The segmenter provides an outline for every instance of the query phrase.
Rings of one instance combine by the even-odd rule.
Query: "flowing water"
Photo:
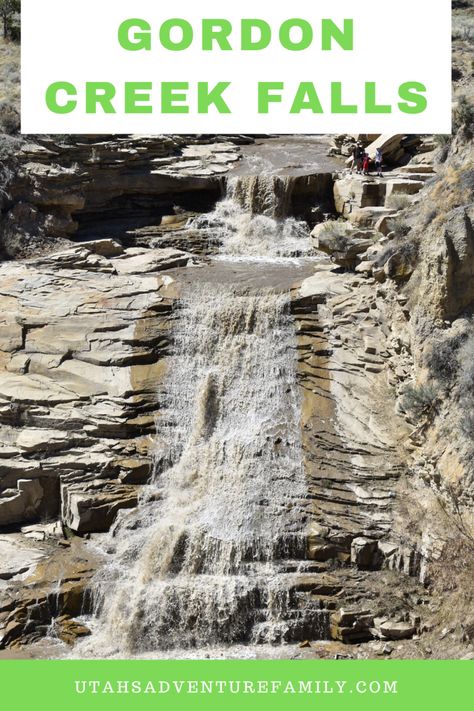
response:
[[[107,562],[95,583],[96,617],[92,637],[81,645],[83,656],[151,656],[161,650],[181,650],[292,642],[310,637],[324,639],[328,634],[328,613],[308,598],[314,564],[306,560],[308,505],[300,432],[300,395],[296,380],[296,342],[288,286],[302,266],[282,257],[309,250],[308,231],[291,220],[282,221],[268,215],[253,215],[243,196],[255,189],[238,181],[208,220],[222,226],[222,255],[209,267],[186,270],[181,297],[174,314],[173,343],[157,429],[154,476],[137,511],[122,515],[109,542]],[[229,257],[259,257],[267,262],[234,269]],[[244,270],[258,278],[241,278]],[[280,204],[281,194],[276,192],[273,203]]]
[[[262,174],[259,175],[239,176],[228,179],[226,198],[218,203],[213,213],[200,216],[194,220],[192,227],[218,233],[221,244],[220,254],[225,258],[238,257],[247,260],[254,258],[269,260],[277,258],[305,257],[313,252],[307,223],[287,216],[293,188],[293,178]]]

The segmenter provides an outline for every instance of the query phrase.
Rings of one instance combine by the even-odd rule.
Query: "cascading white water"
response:
[[[294,364],[294,332],[288,295],[267,290],[251,292],[236,285],[196,283],[187,286],[177,314],[173,349],[166,386],[167,398],[157,425],[158,439],[166,444],[157,449],[154,478],[147,496],[135,512],[124,517],[110,542],[109,560],[96,584],[95,596],[99,603],[97,628],[82,650],[87,655],[136,655],[159,650],[222,644],[290,641],[327,633],[327,614],[309,605],[302,606],[298,589],[304,579],[306,549],[305,514],[306,483],[303,468],[299,425],[300,407]]]
[[[293,178],[262,174],[229,178],[227,182],[226,198],[216,205],[214,212],[200,216],[192,221],[192,227],[218,233],[221,245],[220,254],[226,257],[256,258],[265,259],[292,257],[303,257],[311,254],[313,250],[307,223],[287,216],[292,192]]]
[[[305,260],[287,259],[311,253],[308,225],[286,216],[291,197],[292,180],[268,175],[234,177],[227,182],[227,197],[216,206],[214,212],[195,219],[191,227],[211,231],[221,245],[220,254],[209,267],[198,267],[185,281],[173,325],[173,344],[157,428],[154,476],[136,512],[122,514],[109,540],[108,561],[94,583],[96,618],[92,636],[79,646],[83,656],[139,656],[166,651],[244,644],[279,643],[328,636],[328,612],[307,594],[315,586],[314,564],[307,560],[308,489],[303,464],[300,428],[301,401],[296,379],[295,332],[288,289],[281,289],[282,280],[289,287]]]

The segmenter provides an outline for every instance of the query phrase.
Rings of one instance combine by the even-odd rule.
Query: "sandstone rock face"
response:
[[[91,601],[87,590],[91,577],[100,561],[91,546],[77,538],[70,543],[63,540],[48,540],[32,543],[21,534],[10,534],[0,538],[0,649],[37,642],[46,636],[57,637],[69,644],[90,633],[84,625],[78,623],[75,618],[91,612]]]
[[[175,250],[125,250],[112,242],[96,242],[30,261],[0,266],[0,428],[2,444],[0,451],[0,525],[22,524],[42,516],[62,516],[63,524],[80,533],[108,530],[118,510],[136,505],[139,485],[145,483],[149,475],[160,383],[168,340],[169,319],[177,285],[165,270],[189,263],[190,256]]]
[[[430,232],[430,238],[425,242],[421,263],[420,306],[419,311],[433,318],[453,320],[474,303],[474,208],[470,206],[457,208],[449,216],[445,224],[433,228]]]
[[[108,140],[83,136],[68,143],[62,143],[46,137],[35,143],[25,143],[15,157],[15,167],[0,221],[0,256],[26,256],[67,244],[72,237],[90,238],[123,235],[140,227],[159,225],[162,217],[187,209],[196,209],[200,212],[210,209],[222,194],[222,177],[239,158],[238,144],[253,141],[245,137],[142,136],[138,137],[115,137]]]
[[[406,427],[402,420],[387,423],[384,413],[385,403],[389,396],[387,387],[390,347],[381,324],[380,304],[370,279],[335,273],[322,266],[316,276],[304,281],[294,300],[299,336],[299,375],[304,391],[303,428],[306,463],[319,530],[313,534],[313,554],[316,560],[338,554],[363,568],[374,566],[379,552],[377,541],[386,541],[392,532],[393,508],[396,504],[397,481],[405,466],[397,454],[397,439]],[[368,390],[373,394],[369,407],[365,395]],[[310,292],[314,283],[314,301],[311,305]]]
[[[91,482],[81,482],[76,484],[64,484],[62,488],[62,520],[67,527],[80,534],[95,532],[105,532],[109,530],[119,510],[135,508],[138,503],[138,486],[128,486],[117,483]]]
[[[44,491],[40,480],[20,479],[17,482],[17,489],[12,496],[8,496],[8,490],[3,492],[0,498],[0,527],[36,519],[41,509],[41,505],[44,495]]]
[[[372,207],[381,207],[385,205],[386,187],[386,183],[371,179],[367,179],[357,176],[348,176],[336,181],[334,187],[334,194],[336,211],[345,217],[350,217],[351,213],[359,208]]]

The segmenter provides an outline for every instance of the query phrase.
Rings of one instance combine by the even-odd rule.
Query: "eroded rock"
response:
[[[119,508],[135,506],[140,485],[146,483],[150,470],[150,454],[159,394],[159,384],[165,369],[164,357],[168,342],[169,318],[178,289],[168,270],[187,265],[190,256],[175,250],[125,250],[119,245],[108,240],[58,252],[36,260],[1,266],[2,290],[0,301],[0,431],[4,446],[0,449],[0,526],[34,522],[44,515],[59,516],[59,489],[61,485],[63,523],[80,532],[105,531],[111,524]]]

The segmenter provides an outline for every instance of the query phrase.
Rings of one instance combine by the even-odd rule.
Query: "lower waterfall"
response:
[[[108,559],[93,589],[97,617],[92,636],[81,645],[86,656],[134,656],[158,651],[222,645],[289,642],[328,635],[328,613],[306,598],[311,564],[306,558],[307,487],[303,468],[300,433],[300,401],[295,374],[295,338],[288,293],[277,293],[271,289],[250,290],[237,284],[195,283],[185,286],[176,315],[173,346],[165,388],[166,396],[157,425],[156,465],[153,480],[138,510],[121,518],[108,542]]]

